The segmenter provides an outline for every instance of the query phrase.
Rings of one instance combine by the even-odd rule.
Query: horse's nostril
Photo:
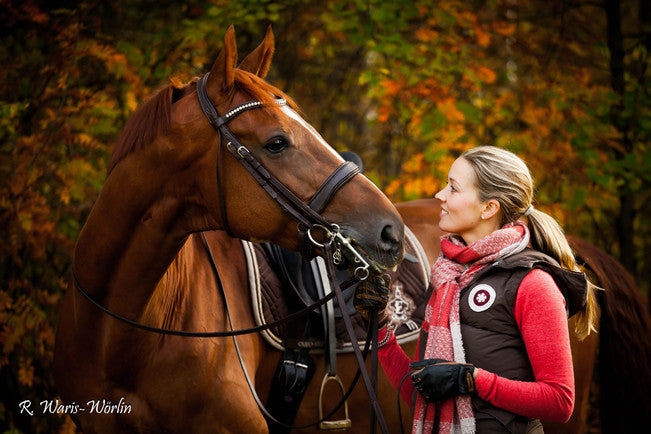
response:
[[[389,225],[384,226],[381,232],[381,239],[385,246],[386,250],[396,250],[399,248],[402,238],[401,230],[393,225],[389,224]]]

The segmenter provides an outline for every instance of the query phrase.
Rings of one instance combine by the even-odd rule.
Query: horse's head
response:
[[[362,174],[355,174],[348,166],[333,179],[329,177],[345,162],[298,113],[295,104],[281,91],[264,81],[274,49],[273,33],[269,29],[262,43],[237,66],[237,51],[233,27],[226,32],[223,47],[207,76],[181,88],[171,86],[167,93],[170,103],[168,134],[156,136],[159,157],[165,164],[171,178],[177,173],[183,173],[182,185],[175,181],[176,188],[189,198],[191,205],[183,212],[188,231],[224,229],[238,237],[255,241],[268,241],[297,251],[303,239],[298,228],[305,232],[307,224],[291,212],[287,212],[272,196],[277,194],[265,177],[266,171],[306,206],[327,179],[331,194],[321,194],[316,212],[323,220],[340,228],[341,234],[379,268],[391,267],[402,258],[403,223],[394,206],[382,192]],[[252,175],[242,160],[250,166],[263,165],[262,173]],[[256,102],[254,109],[232,110],[247,102]],[[227,122],[226,134],[217,124]],[[209,111],[213,106],[215,110],[211,124]],[[279,98],[285,99],[287,104],[278,104]],[[317,227],[326,226],[317,219]],[[281,202],[289,202],[281,197]]]

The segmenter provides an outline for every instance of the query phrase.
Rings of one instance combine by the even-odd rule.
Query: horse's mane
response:
[[[198,79],[196,78],[185,84],[179,84],[172,82],[158,91],[142,104],[127,121],[119,136],[111,156],[107,169],[107,177],[118,163],[131,153],[142,149],[154,142],[156,138],[169,132],[171,125],[171,110],[173,101],[179,99],[195,90]],[[278,109],[277,105],[273,104],[274,98],[284,98],[293,109],[297,110],[297,106],[292,99],[283,92],[255,75],[236,68],[234,86],[232,94],[237,90],[248,94],[252,99],[260,101],[269,109]]]

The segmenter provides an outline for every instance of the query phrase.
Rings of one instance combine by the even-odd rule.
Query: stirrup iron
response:
[[[319,424],[319,430],[344,430],[349,428],[352,426],[352,422],[349,417],[348,406],[348,401],[344,400],[344,406],[345,418],[340,420],[333,420],[321,421]],[[323,419],[323,404],[322,400],[325,387],[327,382],[333,381],[338,385],[343,396],[345,393],[345,389],[341,380],[337,374],[326,373],[321,384],[318,402],[319,412],[319,419]]]

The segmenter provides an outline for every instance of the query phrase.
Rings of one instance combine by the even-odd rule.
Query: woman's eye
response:
[[[289,142],[285,138],[281,137],[276,137],[272,139],[264,146],[266,150],[272,153],[278,153],[282,151],[289,146]]]

